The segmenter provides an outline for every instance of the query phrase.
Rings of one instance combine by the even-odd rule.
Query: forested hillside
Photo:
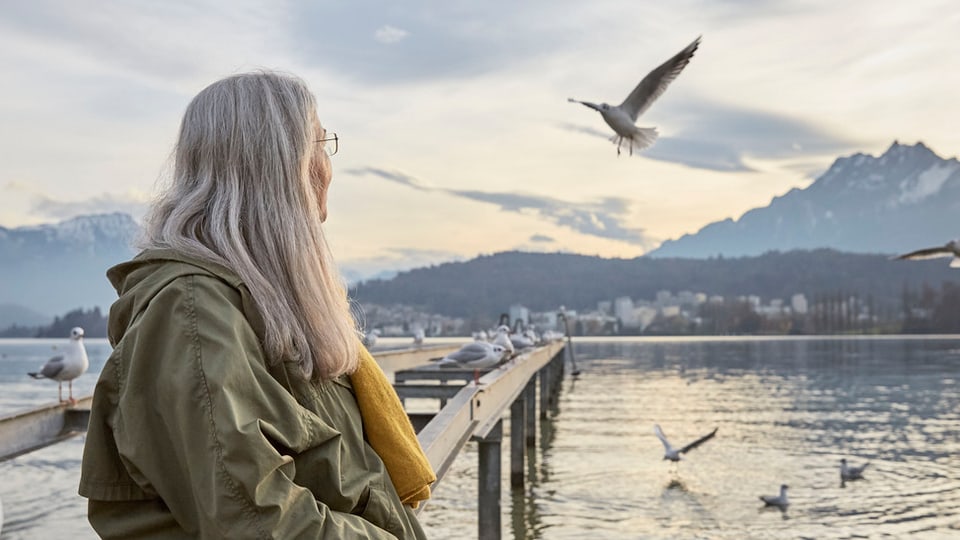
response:
[[[755,257],[697,259],[663,258],[608,259],[583,255],[507,252],[403,272],[389,280],[373,280],[360,283],[350,292],[361,303],[412,305],[429,312],[461,317],[499,313],[514,303],[520,303],[533,310],[550,310],[562,305],[579,310],[594,309],[599,301],[628,296],[634,299],[651,299],[661,290],[701,292],[711,295],[758,295],[764,299],[781,298],[788,301],[793,294],[803,293],[809,298],[819,294],[839,292],[872,297],[877,304],[893,308],[901,304],[904,287],[919,288],[926,284],[937,289],[945,282],[960,282],[960,271],[950,268],[945,259],[925,261],[895,261],[884,255],[853,254],[822,249],[809,251],[773,252]]]

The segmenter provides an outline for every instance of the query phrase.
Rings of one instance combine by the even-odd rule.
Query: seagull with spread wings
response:
[[[656,435],[660,440],[664,447],[664,454],[663,459],[677,462],[681,460],[681,455],[704,443],[715,436],[718,428],[705,435],[681,448],[675,449],[668,440],[659,425],[655,423],[654,430]]]
[[[579,103],[599,112],[604,120],[616,132],[611,141],[617,143],[617,155],[621,154],[621,146],[626,142],[632,156],[634,149],[641,150],[653,144],[658,136],[656,127],[637,127],[635,123],[640,115],[645,112],[687,65],[700,44],[700,36],[688,46],[645,76],[621,104],[616,106],[605,103],[596,104],[589,102],[568,98],[569,102]]]
[[[944,246],[920,249],[895,257],[897,260],[912,260],[927,259],[945,257],[952,257],[949,267],[960,267],[960,239],[948,241]]]

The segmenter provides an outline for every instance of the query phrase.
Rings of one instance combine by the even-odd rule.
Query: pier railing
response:
[[[556,392],[563,374],[564,343],[554,342],[536,348],[511,360],[503,366],[485,370],[439,368],[432,362],[459,347],[439,346],[387,351],[374,351],[374,356],[385,370],[394,372],[394,387],[401,399],[428,398],[439,400],[438,412],[432,413],[410,413],[411,420],[418,432],[418,439],[436,473],[439,485],[463,446],[472,440],[479,444],[478,507],[479,539],[500,539],[500,495],[502,419],[509,408],[511,419],[511,485],[523,486],[525,452],[535,446],[537,395],[537,379],[539,383],[540,419],[546,418],[548,409],[555,404]],[[53,404],[0,417],[0,461],[4,461],[64,440],[86,431],[93,396],[79,398],[75,404]]]

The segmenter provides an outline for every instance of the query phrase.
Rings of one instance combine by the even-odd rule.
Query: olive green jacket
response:
[[[425,536],[412,511],[401,503],[380,458],[365,440],[360,413],[348,376],[315,384],[303,378],[296,362],[268,362],[260,343],[263,325],[246,285],[232,272],[219,266],[186,258],[169,251],[147,251],[107,273],[120,296],[110,310],[108,335],[114,348],[96,385],[82,465],[79,493],[89,499],[88,520],[103,538],[230,538],[419,539]]]

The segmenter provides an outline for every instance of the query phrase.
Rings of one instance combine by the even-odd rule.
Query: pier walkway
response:
[[[501,538],[501,511],[500,500],[502,421],[508,410],[510,415],[510,479],[513,486],[523,486],[526,454],[535,447],[536,421],[547,417],[547,411],[555,405],[557,392],[564,372],[564,342],[554,342],[529,350],[500,367],[485,370],[438,368],[434,361],[459,347],[453,346],[437,346],[372,352],[380,365],[394,374],[394,387],[401,400],[418,399],[437,400],[436,412],[409,413],[422,447],[435,471],[440,484],[461,449],[470,441],[478,443],[478,537],[482,540]],[[84,433],[89,419],[92,395],[78,399],[76,404],[53,404],[0,417],[0,461],[7,460]],[[429,512],[429,501],[419,509]]]

